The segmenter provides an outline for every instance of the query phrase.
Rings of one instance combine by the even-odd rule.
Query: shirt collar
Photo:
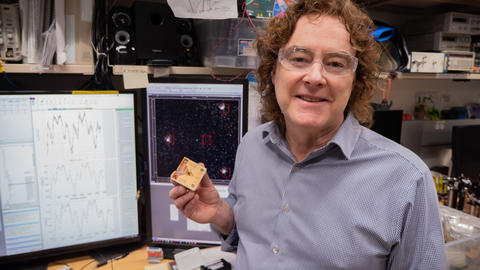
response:
[[[334,143],[338,145],[346,159],[350,159],[351,156],[360,135],[361,131],[361,127],[357,120],[353,114],[354,113],[349,113],[347,117],[341,126],[332,139],[330,143]]]
[[[343,155],[346,159],[350,159],[352,153],[354,149],[361,132],[361,127],[353,113],[349,113],[347,117],[330,142],[326,146],[319,149],[315,150],[310,154],[314,154],[318,151],[323,151],[327,148],[337,145],[340,149]],[[262,132],[262,138],[265,143],[270,142],[278,146],[280,145],[284,145],[288,147],[284,137],[279,130],[278,126],[274,122],[270,122],[265,124]]]

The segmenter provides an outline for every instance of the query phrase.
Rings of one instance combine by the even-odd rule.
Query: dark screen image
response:
[[[466,126],[453,126],[452,131],[452,140],[451,144],[452,148],[452,169],[451,176],[456,177],[463,175],[471,179],[472,182],[476,183],[480,183],[480,170],[479,166],[480,162],[480,157],[478,153],[480,152],[480,144],[479,140],[480,132],[480,125],[470,125]]]
[[[387,111],[374,111],[373,120],[374,121],[371,129],[376,132],[400,144],[401,135],[402,121],[403,110],[389,110]]]
[[[239,115],[240,98],[214,98],[210,99],[190,98],[183,99],[165,98],[153,98],[151,102],[155,117],[152,130],[156,152],[155,167],[152,180],[156,182],[168,181],[169,176],[177,167],[183,157],[187,157],[196,162],[204,162],[209,176],[215,183],[229,182],[233,173],[236,149],[240,141],[239,120]]]

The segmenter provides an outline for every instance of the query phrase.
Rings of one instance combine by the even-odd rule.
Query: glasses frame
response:
[[[298,71],[306,70],[304,71],[307,72],[315,62],[319,62],[322,67],[322,72],[323,72],[330,75],[342,77],[340,76],[346,76],[350,74],[352,74],[351,73],[337,74],[329,72],[325,67],[323,62],[323,58],[320,60],[315,60],[306,68],[297,68],[293,66],[291,66],[285,63],[286,59],[284,58],[284,54],[285,48],[280,48],[278,54],[278,61],[281,65],[289,70]],[[343,52],[333,52],[335,53],[344,55],[350,58],[353,62],[353,66],[351,70],[352,71],[350,72],[355,73],[358,66],[358,58],[356,57]],[[309,50],[302,48],[298,47],[294,47],[292,49],[296,49]]]

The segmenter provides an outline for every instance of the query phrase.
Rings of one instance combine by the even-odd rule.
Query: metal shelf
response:
[[[452,11],[470,13],[480,13],[480,1],[473,0],[403,0],[361,0],[367,9],[380,9],[399,12],[407,12],[407,14],[432,14]]]
[[[441,79],[462,80],[479,80],[480,78],[480,73],[408,73],[397,72],[393,75],[397,79]]]

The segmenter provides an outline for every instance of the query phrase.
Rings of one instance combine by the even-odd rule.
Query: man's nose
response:
[[[319,61],[312,63],[312,64],[307,71],[303,79],[305,82],[313,85],[324,84],[325,82],[325,75],[324,77],[325,71],[323,65],[320,61]]]

